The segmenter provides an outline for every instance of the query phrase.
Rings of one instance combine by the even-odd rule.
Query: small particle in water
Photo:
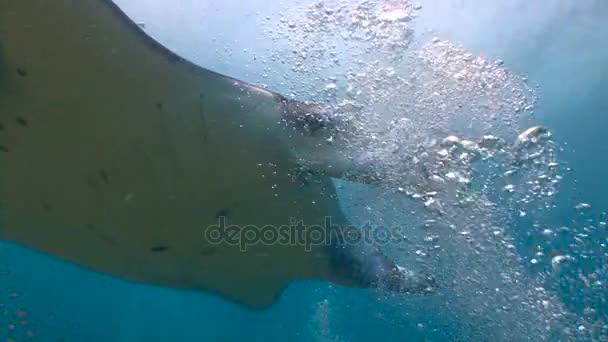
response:
[[[519,216],[522,217],[526,216],[528,214],[524,211],[519,210],[521,211],[519,211]]]
[[[591,208],[591,205],[587,203],[579,203],[581,204],[577,204],[575,207],[576,210],[583,210]]]
[[[504,187],[503,188],[504,191],[511,193],[515,192],[515,186],[513,184],[509,184]]]
[[[439,238],[439,236],[435,235],[427,235],[429,236],[425,236],[424,241],[427,242],[436,242]]]
[[[550,136],[551,134],[547,129],[541,126],[534,126],[527,129],[523,132],[517,137],[516,146],[527,143],[531,142],[535,144],[542,135]]]
[[[553,269],[556,270],[565,262],[569,261],[573,259],[571,256],[567,255],[557,255],[552,258],[551,263]]]
[[[457,136],[451,135],[444,138],[443,143],[445,145],[452,145],[460,143],[460,139]]]
[[[328,83],[325,87],[326,90],[334,90],[338,87],[337,86],[335,83],[331,82],[332,83]]]
[[[455,73],[453,76],[454,79],[459,81],[464,79],[465,77],[462,73],[458,72],[459,73]]]
[[[464,148],[468,150],[475,150],[479,147],[478,146],[475,142],[468,140],[462,140],[461,143]]]
[[[288,23],[288,27],[293,29],[294,28],[296,27],[296,23],[291,21]]]
[[[445,175],[447,179],[453,180],[457,178],[458,176],[456,172],[453,172],[451,171],[449,172]]]
[[[543,235],[546,236],[551,236],[553,233],[554,232],[550,229],[544,229],[542,232]]]
[[[432,40],[432,43],[436,44],[436,43],[440,42],[440,39],[438,37],[434,37]]]
[[[413,10],[420,10],[422,9],[422,5],[420,4],[415,4],[413,8],[415,9]]]
[[[530,263],[534,265],[538,264],[538,260],[535,258],[534,258],[530,260]]]
[[[435,199],[431,198],[424,202],[424,204],[425,206],[430,209],[434,209],[436,210],[440,208],[439,204]]]
[[[478,145],[482,148],[487,149],[494,149],[498,147],[502,142],[501,139],[495,136],[491,135],[485,135],[481,140]]]
[[[379,16],[379,19],[385,21],[389,21],[393,22],[398,21],[407,21],[410,19],[407,11],[403,9],[396,9],[391,11],[385,12]]]
[[[443,178],[437,175],[432,175],[430,178],[430,180],[434,181],[438,183],[443,183],[445,182]]]

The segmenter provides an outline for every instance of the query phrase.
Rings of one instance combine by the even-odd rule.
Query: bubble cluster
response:
[[[510,70],[504,61],[476,54],[432,31],[422,33],[415,30],[416,15],[421,6],[408,1],[352,1],[328,0],[315,3],[293,18],[286,18],[266,31],[270,39],[288,43],[290,54],[282,50],[271,51],[269,59],[289,67],[290,73],[266,71],[295,98],[321,103],[331,109],[341,122],[329,139],[355,166],[345,177],[351,180],[374,184],[382,194],[365,198],[366,205],[361,214],[366,220],[396,227],[411,243],[398,253],[411,255],[445,277],[453,290],[444,305],[462,320],[463,309],[475,325],[467,327],[470,338],[508,340],[515,336],[520,339],[546,340],[550,336],[567,339],[594,336],[606,330],[601,320],[606,290],[606,219],[589,222],[593,207],[583,201],[573,205],[574,221],[562,220],[558,225],[545,218],[557,211],[565,176],[571,170],[558,158],[562,149],[549,129],[534,122],[533,116],[537,101],[536,89],[526,77]],[[555,297],[568,292],[564,287],[577,290],[576,298],[585,298],[582,309]],[[415,241],[413,229],[422,230],[420,241]],[[520,236],[533,247],[521,248]],[[587,260],[588,269],[580,267],[580,260]],[[517,231],[519,226],[531,227],[523,232]],[[404,228],[402,222],[418,222]]]
[[[535,105],[536,94],[525,78],[509,72],[501,61],[493,61],[468,52],[457,44],[435,38],[426,43],[415,42],[413,21],[420,6],[405,1],[364,1],[357,3],[342,1],[319,1],[305,9],[301,17],[281,20],[279,26],[268,30],[271,39],[287,41],[293,52],[285,56],[283,51],[274,51],[272,57],[293,68],[283,83],[288,84],[292,97],[319,102],[331,107],[345,124],[337,128],[330,138],[356,165],[365,165],[366,174],[359,176],[368,180],[381,178],[383,183],[406,189],[402,183],[417,183],[424,177],[429,157],[425,146],[448,135],[466,136],[481,143],[479,150],[495,150],[492,145],[519,134]],[[446,165],[441,175],[431,175],[422,182],[458,184],[465,186],[471,182],[466,164],[451,170]],[[445,156],[444,164],[471,163],[464,155],[458,163],[449,156]],[[476,158],[475,151],[470,151],[470,158]],[[433,154],[430,158],[438,160],[441,156]],[[356,175],[346,175],[353,180]]]

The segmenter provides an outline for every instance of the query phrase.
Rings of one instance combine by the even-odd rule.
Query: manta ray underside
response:
[[[295,139],[302,121],[292,119],[303,113],[302,106],[277,94],[204,69],[172,53],[144,33],[111,0],[0,0],[0,239],[15,242],[88,268],[134,281],[170,287],[211,292],[257,309],[272,304],[290,282],[299,279],[324,279],[350,287],[378,287],[385,283],[389,290],[418,293],[427,290],[431,281],[403,270],[377,250],[360,244],[317,244],[307,247],[307,242],[256,237],[246,246],[217,230],[211,234],[209,229],[221,221],[233,227],[280,227],[296,221],[325,227],[325,232],[341,232],[349,224],[340,210],[330,178],[321,177],[304,184],[298,180],[293,153],[306,139]],[[322,226],[330,216],[333,229]]]

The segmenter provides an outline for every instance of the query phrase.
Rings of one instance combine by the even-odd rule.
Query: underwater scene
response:
[[[521,0],[174,0],[0,0],[0,342],[260,341],[608,341],[608,178],[603,160],[608,154],[608,40],[608,0]]]

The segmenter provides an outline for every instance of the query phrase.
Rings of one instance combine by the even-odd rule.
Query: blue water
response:
[[[370,341],[382,338],[388,341],[457,340],[460,327],[453,320],[439,331],[422,330],[418,323],[434,314],[441,318],[442,312],[430,313],[419,307],[419,313],[401,312],[381,301],[374,291],[339,288],[323,282],[301,282],[291,285],[272,309],[261,311],[245,310],[231,303],[207,294],[178,291],[131,283],[78,268],[21,247],[0,243],[0,273],[0,292],[0,302],[12,310],[4,317],[4,308],[0,307],[0,342],[8,335],[8,324],[15,323],[19,338],[31,331],[37,341],[283,341]],[[475,53],[501,58],[512,70],[523,73],[539,85],[541,100],[535,114],[537,119],[552,129],[557,140],[566,147],[560,158],[574,168],[559,198],[565,204],[557,219],[569,225],[574,214],[572,204],[589,202],[598,213],[608,209],[608,178],[605,173],[608,148],[605,137],[608,124],[608,2],[590,0],[575,4],[565,1],[538,1],[533,4],[523,0],[499,1],[465,0],[426,0],[416,24],[442,31]],[[244,20],[250,12],[270,13],[281,6],[278,1],[250,2],[244,4],[234,1],[211,5],[200,0],[181,1],[168,11],[166,2],[148,0],[136,2],[119,1],[136,20],[144,20],[147,26],[163,43],[200,64],[226,74],[255,82],[262,72],[246,57],[256,48],[263,50],[269,44],[259,41],[253,44],[257,22]],[[601,298],[583,298],[589,294],[571,290],[564,300],[579,308],[583,302],[599,302],[599,317],[608,322],[607,310],[601,308]],[[524,262],[532,256],[526,254],[526,225],[511,228]],[[205,53],[204,45],[217,49],[233,49],[229,59],[217,59],[215,53]],[[21,326],[12,311],[18,308],[27,312],[28,326]],[[200,15],[211,10],[215,15],[208,17]]]

